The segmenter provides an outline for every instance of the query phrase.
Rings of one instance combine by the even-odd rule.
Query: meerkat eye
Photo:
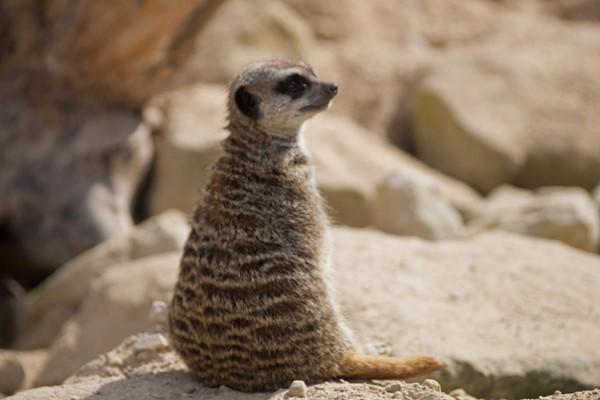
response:
[[[302,95],[305,90],[309,87],[309,83],[307,79],[298,74],[293,74],[280,82],[277,89],[279,93],[290,95],[292,98],[296,98]]]

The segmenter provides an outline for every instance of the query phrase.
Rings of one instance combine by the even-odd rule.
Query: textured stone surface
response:
[[[169,208],[177,208],[189,214],[198,200],[207,179],[208,168],[221,152],[220,143],[226,136],[225,126],[226,122],[226,105],[227,87],[220,85],[212,85],[201,83],[167,93],[152,99],[145,109],[144,116],[157,131],[156,146],[156,158],[153,183],[150,189],[148,204],[150,213],[155,214]]]
[[[39,345],[49,345],[63,322],[79,307],[91,288],[96,278],[112,265],[165,252],[181,250],[189,231],[186,216],[178,211],[171,210],[158,215],[137,226],[126,235],[115,237],[89,250],[67,263],[55,274],[25,297],[20,321],[22,339],[20,347],[27,348],[33,343]],[[51,320],[52,314],[59,320]]]
[[[580,249],[593,252],[597,251],[600,239],[600,217],[598,206],[590,196],[588,192],[580,188],[551,187],[541,188],[535,192],[506,186],[501,186],[493,191],[480,212],[480,217],[475,219],[470,226],[470,230],[493,229],[500,229],[544,238],[555,239]]]
[[[419,237],[432,240],[452,239],[463,235],[463,227],[461,215],[442,194],[401,176],[393,174],[383,180],[380,184],[374,206],[374,227],[385,232],[402,235]]]
[[[341,229],[336,231],[333,255],[335,270],[334,279],[342,309],[361,343],[390,342],[393,355],[433,354],[441,357],[449,366],[435,377],[446,391],[461,387],[476,397],[503,398],[535,397],[552,394],[556,389],[564,393],[600,386],[600,348],[596,345],[600,332],[600,310],[593,305],[600,300],[600,258],[553,241],[532,238],[499,231],[485,233],[470,239],[436,242],[400,238],[372,231]]]
[[[84,364],[104,352],[108,351],[117,345],[127,336],[151,328],[146,318],[153,300],[169,301],[176,279],[180,256],[179,251],[147,257],[121,264],[114,264],[97,279],[74,317],[67,322],[50,348],[49,359],[35,386],[53,385],[58,384],[75,372]],[[140,352],[166,346],[166,342],[156,334],[147,336],[145,340],[138,343],[134,350]]]
[[[124,233],[133,227],[131,212],[134,195],[151,159],[152,145],[148,128],[134,113],[125,111],[100,111],[88,112],[75,107],[72,116],[62,115],[64,111],[51,106],[46,109],[30,110],[35,117],[22,114],[0,128],[0,144],[5,155],[0,162],[0,217],[4,220],[8,234],[21,251],[27,254],[33,266],[25,269],[7,262],[6,268],[14,276],[27,284],[48,274],[75,255],[113,235]]]
[[[596,71],[600,68],[600,55],[588,49],[596,48],[600,42],[600,28],[588,25],[575,25],[525,14],[499,19],[506,29],[486,39],[486,46],[473,46],[443,56],[431,69],[420,85],[416,95],[415,138],[417,153],[427,163],[470,184],[482,192],[487,192],[502,183],[511,183],[530,188],[555,185],[581,186],[591,190],[600,178],[600,139],[596,127],[600,121],[599,102],[600,78]],[[579,61],[571,63],[561,62],[568,59]]]

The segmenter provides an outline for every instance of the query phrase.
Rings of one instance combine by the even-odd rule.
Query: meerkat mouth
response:
[[[331,101],[332,100],[327,100],[327,101],[320,103],[312,105],[309,105],[301,108],[300,111],[304,112],[308,112],[321,111],[325,109],[330,105]]]

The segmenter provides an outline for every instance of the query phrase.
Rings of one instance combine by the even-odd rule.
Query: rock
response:
[[[18,265],[7,265],[8,272],[26,286],[37,283],[63,263],[85,250],[114,235],[125,233],[133,226],[131,211],[134,196],[150,162],[152,147],[149,129],[134,113],[127,111],[85,111],[73,106],[73,116],[61,115],[65,111],[50,107],[39,107],[28,114],[16,116],[4,126],[3,148],[6,155],[0,164],[0,219],[4,219],[8,235],[17,248],[25,254],[30,264],[24,272]]]
[[[308,123],[306,131],[307,146],[316,166],[317,183],[327,203],[331,207],[334,221],[351,226],[360,227],[372,224],[374,220],[373,212],[378,183],[391,174],[399,177],[420,187],[425,187],[438,193],[445,198],[467,218],[479,207],[480,197],[467,186],[427,167],[400,150],[391,147],[347,119],[331,115],[319,115]]]
[[[592,192],[592,197],[600,209],[600,183]]]
[[[173,88],[201,80],[214,83],[227,83],[245,65],[261,59],[277,57],[288,57],[303,59],[315,46],[311,29],[295,11],[281,2],[272,0],[261,0],[251,3],[240,0],[230,0],[216,16],[201,38],[197,43],[194,54],[190,60],[171,82]]]
[[[434,391],[441,392],[442,392],[441,387],[441,385],[436,380],[432,379],[425,379],[422,383],[422,385]]]
[[[315,32],[320,46],[315,49],[314,66],[321,76],[338,83],[341,94],[336,98],[337,112],[357,122],[368,131],[382,137],[388,137],[406,149],[412,148],[410,133],[411,94],[414,84],[430,62],[431,55],[438,51],[471,43],[479,43],[494,31],[499,7],[494,7],[490,2],[463,0],[404,2],[391,2],[383,0],[375,0],[367,3],[356,0],[339,0],[335,4],[316,0],[284,0],[305,18]]]
[[[140,3],[133,1],[123,1],[108,9],[102,1],[94,0],[84,2],[51,0],[40,6],[34,0],[5,2],[2,7],[2,13],[10,23],[5,24],[7,37],[13,47],[7,47],[8,66],[35,68],[47,88],[49,77],[53,84],[71,87],[82,97],[96,97],[113,104],[125,104],[138,107],[152,94],[156,93],[193,52],[195,41],[223,0],[200,0],[171,2],[168,6],[157,0],[151,0]],[[38,19],[44,23],[33,24],[28,18]],[[31,14],[36,5],[38,14]],[[107,47],[107,43],[119,44]]]
[[[394,393],[400,391],[402,387],[402,383],[398,381],[396,381],[388,384],[384,387],[387,392]]]
[[[600,20],[600,1],[596,0],[517,0],[499,0],[500,3],[509,7],[523,11],[533,12],[556,16],[564,19],[588,21],[596,21]]]
[[[24,297],[20,326],[21,335],[33,335],[37,337],[33,342],[38,344],[48,346],[54,338],[57,330],[62,324],[82,302],[87,295],[95,278],[103,273],[109,266],[165,252],[181,250],[189,232],[189,227],[186,216],[179,211],[169,210],[144,222],[125,235],[113,238],[83,253],[63,266],[59,271]],[[57,314],[57,309],[61,310],[59,319],[52,321],[52,328],[47,330],[40,327],[48,326],[48,313]],[[24,338],[20,348],[28,348],[25,342],[32,343]]]
[[[432,240],[448,239],[462,236],[463,227],[461,215],[441,193],[400,175],[391,175],[380,184],[374,206],[374,227],[385,232],[402,235],[416,236]]]
[[[471,46],[444,56],[433,65],[416,92],[415,127],[415,141],[418,156],[429,164],[461,180],[486,193],[502,183],[511,183],[521,187],[532,188],[544,186],[579,186],[590,189],[600,180],[600,138],[595,128],[600,122],[597,106],[600,89],[600,56],[584,49],[593,48],[600,40],[600,29],[592,26],[567,24],[560,21],[524,14],[500,14],[497,23],[505,28],[488,37],[484,46]],[[563,64],[564,59],[578,59],[578,63]]]
[[[134,353],[147,352],[158,352],[168,347],[168,343],[164,335],[160,334],[150,334],[142,337],[135,342],[133,346]]]
[[[555,239],[580,249],[593,252],[597,251],[600,240],[600,216],[598,208],[585,190],[578,188],[543,188],[534,193],[529,191],[506,186],[502,186],[492,192],[486,204],[482,210],[480,219],[473,221],[471,228],[477,230],[495,228],[544,238]]]
[[[0,387],[0,393],[11,395],[18,391],[30,389],[34,381],[41,371],[47,359],[47,350],[24,351],[6,350],[0,350]]]
[[[598,387],[598,368],[600,353],[596,339],[600,334],[600,310],[590,306],[600,300],[600,257],[555,242],[498,231],[488,232],[468,239],[434,242],[413,238],[407,239],[367,230],[346,229],[335,229],[333,255],[334,273],[332,277],[336,287],[338,301],[359,343],[390,341],[395,355],[431,354],[441,357],[449,367],[433,377],[444,387],[462,387],[475,397],[508,398],[536,397],[542,394],[552,394],[557,389],[564,393]]]
[[[108,9],[102,1],[51,0],[40,3],[36,0],[10,1],[0,3],[0,29],[3,39],[0,84],[0,146],[2,153],[0,160],[0,254],[5,272],[28,288],[35,286],[62,264],[84,250],[112,236],[131,228],[135,195],[151,161],[152,145],[148,130],[139,117],[139,109],[148,98],[159,91],[194,51],[194,42],[223,0],[196,0],[165,4],[161,1],[123,1]]]
[[[148,323],[155,325],[168,325],[168,306],[166,302],[156,300],[152,302],[150,311],[147,319]]]
[[[296,380],[291,383],[291,384],[288,390],[287,391],[287,396],[290,397],[306,397],[307,393],[307,386],[305,382],[301,380]]]
[[[25,373],[21,364],[18,360],[9,356],[3,351],[0,354],[0,375],[2,378],[0,381],[0,393],[8,394],[9,395],[13,394],[22,387],[25,379]]]
[[[146,119],[151,120],[157,131],[155,172],[149,195],[149,208],[152,215],[170,208],[177,208],[189,214],[199,199],[201,191],[207,180],[208,168],[221,152],[220,143],[226,136],[225,126],[226,122],[226,103],[227,89],[223,86],[206,84],[202,83],[158,96],[150,101],[145,110]]]
[[[148,309],[154,299],[169,300],[176,280],[180,256],[180,251],[146,257],[120,264],[114,264],[95,280],[88,294],[74,318],[68,321],[50,349],[49,361],[37,382],[38,386],[58,384],[84,364],[100,354],[109,350],[131,334],[145,330],[151,327],[147,320]],[[134,345],[136,352],[154,352],[167,346],[161,334],[145,336],[145,340]]]

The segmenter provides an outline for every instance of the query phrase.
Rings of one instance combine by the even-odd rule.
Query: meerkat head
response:
[[[240,123],[253,126],[266,133],[275,136],[293,136],[297,134],[304,121],[327,108],[333,97],[339,92],[336,84],[319,80],[311,68],[305,63],[289,59],[276,59],[252,64],[243,69],[233,81],[230,88],[228,105],[230,123]]]

